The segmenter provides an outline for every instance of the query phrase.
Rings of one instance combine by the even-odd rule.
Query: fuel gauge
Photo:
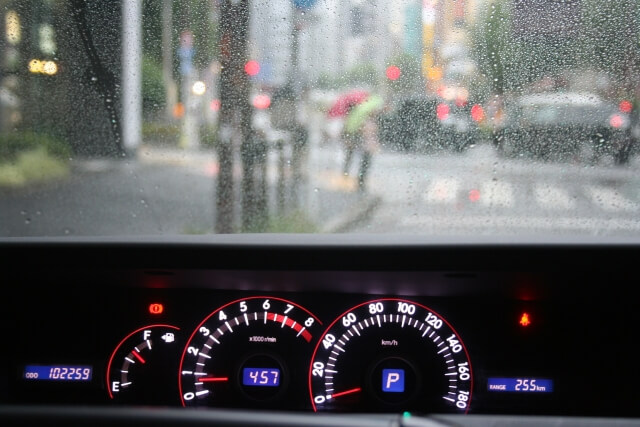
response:
[[[156,324],[143,327],[132,332],[119,343],[111,355],[107,369],[107,377],[108,393],[110,398],[122,403],[139,404],[161,404],[172,405],[177,404],[178,388],[176,377],[179,361],[181,346],[178,340],[178,334],[179,328],[170,325]]]

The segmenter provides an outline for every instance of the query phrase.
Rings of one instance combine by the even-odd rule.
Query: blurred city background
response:
[[[487,234],[507,230],[626,233],[639,231],[640,194],[636,141],[640,135],[637,106],[640,99],[640,4],[634,0],[603,2],[596,0],[184,0],[58,1],[0,0],[0,234],[7,235],[126,234],[293,231],[302,232],[466,232],[470,228]],[[369,114],[375,120],[378,145],[371,149],[365,176],[360,151],[348,166],[344,135],[350,120],[357,131]]]

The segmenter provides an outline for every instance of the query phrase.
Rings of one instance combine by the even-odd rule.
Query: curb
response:
[[[363,222],[381,205],[382,199],[378,196],[367,196],[356,203],[354,207],[345,214],[329,222],[322,227],[321,233],[344,233],[349,231],[353,227]]]

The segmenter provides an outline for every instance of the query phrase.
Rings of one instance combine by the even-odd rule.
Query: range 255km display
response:
[[[436,412],[467,412],[471,401],[473,386],[472,368],[467,351],[459,335],[444,318],[426,306],[404,299],[387,298],[369,301],[354,307],[341,315],[328,327],[318,342],[312,357],[308,375],[309,391],[313,409],[317,411],[334,411],[357,412],[410,410]]]

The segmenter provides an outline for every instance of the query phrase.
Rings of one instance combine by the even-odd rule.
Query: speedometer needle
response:
[[[332,394],[331,397],[334,398],[335,398],[346,395],[359,392],[362,390],[360,389],[362,388],[358,387],[356,388],[355,388],[344,391],[337,393]]]

